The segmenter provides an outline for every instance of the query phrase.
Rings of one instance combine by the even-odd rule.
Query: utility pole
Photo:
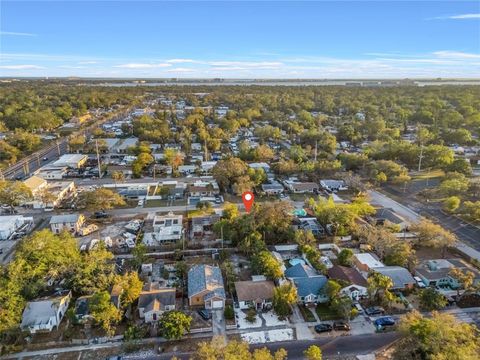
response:
[[[206,139],[204,141],[205,160],[206,161],[208,161],[208,151]]]
[[[315,154],[314,158],[315,162],[317,161],[318,145],[318,140],[316,140],[315,143]]]
[[[156,172],[156,163],[154,163],[153,168],[153,180],[155,180]]]
[[[422,161],[423,157],[423,145],[422,143],[419,157],[418,170],[419,173],[421,170]]]
[[[224,247],[224,243],[223,228],[223,224],[221,227],[221,237],[222,251]]]
[[[98,170],[99,178],[103,177],[102,176],[101,171],[101,165],[99,153],[98,144],[98,139],[95,140],[96,150],[97,160],[98,166]]]
[[[61,155],[60,148],[58,140],[56,140],[56,144],[58,155],[59,157]]]

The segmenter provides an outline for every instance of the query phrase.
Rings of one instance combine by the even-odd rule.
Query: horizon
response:
[[[193,2],[67,1],[61,2],[39,1],[27,2],[3,1],[0,21],[0,77],[17,78],[70,78],[181,79],[263,79],[267,80],[349,79],[464,79],[477,78],[480,71],[480,7],[478,3],[466,1],[460,2],[431,1],[414,3],[399,1],[374,2],[362,1],[338,2]]]

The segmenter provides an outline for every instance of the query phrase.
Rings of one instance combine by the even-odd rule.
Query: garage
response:
[[[222,309],[224,307],[224,303],[223,300],[212,300],[212,309]]]

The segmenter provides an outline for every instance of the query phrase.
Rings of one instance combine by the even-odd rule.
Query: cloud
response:
[[[95,64],[99,63],[96,61],[81,61],[77,63],[80,65]]]
[[[457,59],[461,60],[462,59],[480,59],[480,54],[469,53],[454,51],[437,51],[432,54],[441,58]]]
[[[0,30],[0,35],[9,36],[20,36],[33,37],[37,36],[37,34],[29,33],[19,32],[1,31]]]
[[[39,69],[43,69],[45,68],[40,66],[34,65],[27,64],[23,65],[0,65],[0,69],[17,70],[30,70]]]
[[[471,13],[469,14],[462,14],[446,16],[440,16],[426,19],[429,20],[463,20],[476,19],[480,19],[480,13]]]
[[[165,61],[167,62],[165,63],[173,63],[171,64],[180,63],[198,63],[198,61],[197,60],[189,59],[170,59]]]
[[[194,72],[197,70],[190,68],[171,68],[173,69],[168,69],[167,72],[172,73],[189,73]]]
[[[116,65],[113,67],[119,68],[138,69],[146,69],[159,68],[163,68],[172,66],[171,64],[165,63],[159,63],[155,64],[147,63],[127,63],[129,64],[124,64]]]
[[[252,68],[263,69],[281,68],[284,64],[281,62],[270,62],[264,61],[256,62],[234,61],[213,61],[208,64],[215,67],[236,67],[254,69]]]

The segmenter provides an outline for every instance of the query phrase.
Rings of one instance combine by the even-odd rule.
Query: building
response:
[[[30,302],[28,302],[23,312],[21,325],[20,326],[22,330],[26,330],[33,334],[40,332],[50,332],[54,329],[57,329],[65,315],[72,297],[70,291],[51,297],[45,298]]]
[[[79,323],[84,323],[88,321],[92,318],[89,311],[89,303],[92,296],[82,296],[77,299],[75,303],[75,310],[74,308],[75,316],[75,320]]]
[[[219,194],[220,192],[219,187],[216,181],[214,180],[210,180],[212,181],[196,181],[188,187],[188,192],[190,197],[214,197],[214,196]]]
[[[285,277],[293,283],[297,290],[298,302],[301,304],[308,306],[326,302],[329,300],[327,295],[324,292],[324,288],[327,282],[327,278],[323,275],[319,275],[313,268],[305,264],[299,263],[285,270]]]
[[[204,237],[208,237],[214,235],[213,230],[213,225],[220,220],[220,215],[208,215],[206,216],[193,217],[191,220],[191,231],[190,236],[192,239],[199,238],[203,239]]]
[[[416,281],[408,270],[402,267],[398,266],[386,266],[382,267],[378,267],[374,269],[374,271],[380,273],[385,276],[389,277],[393,281],[393,286],[390,290],[399,290],[410,289],[414,287],[416,283]]]
[[[326,233],[325,232],[324,228],[323,228],[315,217],[301,217],[297,218],[294,218],[293,223],[293,227],[297,230],[311,231],[314,236],[322,236]]]
[[[264,280],[241,281],[235,282],[235,286],[239,308],[243,310],[253,308],[257,310],[267,310],[271,308],[273,304],[273,296],[275,287],[274,282],[263,279]]]
[[[299,182],[292,180],[287,180],[286,179],[285,184],[288,189],[289,190],[294,193],[314,193],[318,192],[320,186],[313,182]]]
[[[81,214],[65,214],[63,215],[56,215],[52,216],[49,224],[53,233],[58,234],[63,231],[69,232],[73,234],[77,234],[85,222],[85,217]]]
[[[386,266],[376,257],[376,256],[370,253],[361,253],[357,254],[354,254],[352,260],[353,264],[359,271],[368,273],[371,270],[377,268]]]
[[[169,288],[161,287],[159,283],[146,283],[138,299],[138,309],[140,318],[144,319],[145,323],[157,322],[162,314],[167,311],[175,310],[176,298],[176,288]]]
[[[273,180],[268,183],[265,183],[261,185],[262,191],[267,195],[277,195],[283,193],[285,189],[284,189],[283,185],[278,182],[278,181]]]
[[[146,228],[145,231],[143,241],[147,246],[156,246],[161,245],[167,243],[174,243],[182,239],[184,230],[183,229],[183,225],[182,223],[183,219],[183,215],[176,215],[171,212],[167,214],[159,216],[160,215],[155,216],[151,225],[151,228]]]
[[[457,290],[461,285],[456,278],[450,275],[451,272],[455,267],[465,273],[468,271],[474,273],[474,285],[480,284],[480,272],[461,259],[454,258],[452,259],[440,259],[426,260],[420,263],[415,269],[415,275],[419,277],[426,286],[437,286],[442,287],[447,286]]]
[[[33,217],[25,217],[22,215],[10,215],[6,216],[0,216],[0,240],[8,240],[12,238],[17,234],[26,234],[30,229],[33,224]]]
[[[223,309],[225,304],[226,297],[225,293],[223,280],[221,271],[219,267],[207,265],[195,265],[188,271],[188,290],[189,306],[203,306],[207,309]]]
[[[78,154],[66,154],[64,155],[63,155],[51,165],[55,166],[53,167],[66,167],[74,169],[77,169],[83,167],[86,163],[88,159],[88,155]]]
[[[341,180],[321,180],[320,183],[321,187],[325,190],[329,192],[335,192],[343,190],[348,190],[348,188],[345,184],[345,181]]]
[[[337,265],[327,270],[328,278],[335,280],[340,280],[350,285],[343,287],[339,292],[343,294],[349,296],[352,300],[357,301],[361,298],[367,295],[367,282],[365,278],[354,268]]]
[[[378,225],[383,225],[387,222],[398,226],[400,228],[401,232],[409,226],[409,222],[402,217],[391,209],[389,208],[377,208],[374,216],[375,224]]]

